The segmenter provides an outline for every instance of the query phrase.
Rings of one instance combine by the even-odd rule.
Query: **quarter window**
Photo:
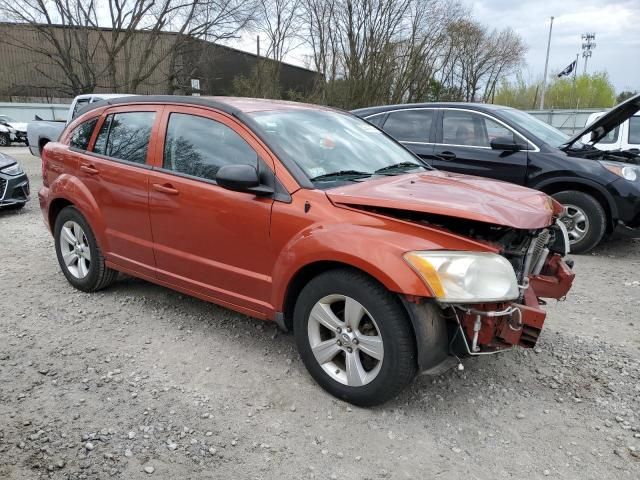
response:
[[[225,125],[212,119],[186,114],[172,113],[169,119],[164,149],[163,168],[199,178],[215,181],[218,169],[222,166],[232,164],[247,164],[257,167],[257,154],[242,137],[233,130]]]
[[[374,125],[380,129],[385,118],[385,114],[379,114],[366,118],[367,121],[373,125]]]
[[[632,116],[629,120],[629,126],[628,143],[632,145],[640,145],[640,116]]]
[[[516,142],[522,142],[512,131],[499,123],[482,115],[466,111],[461,111],[445,110],[443,117],[443,143],[450,145],[458,145],[480,147],[490,147],[491,141],[498,138]]]
[[[423,109],[421,110],[404,110],[389,113],[383,129],[390,135],[399,141],[428,143],[434,112],[435,110]]]
[[[149,139],[155,116],[155,112],[126,112],[108,115],[101,128],[94,146],[94,152],[113,158],[141,164],[146,162]]]
[[[82,150],[87,150],[91,135],[95,126],[97,122],[97,118],[94,118],[84,122],[74,129],[71,135],[70,143],[69,144],[71,148]]]

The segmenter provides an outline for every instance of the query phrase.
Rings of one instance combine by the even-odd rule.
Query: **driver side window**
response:
[[[216,175],[219,168],[224,165],[235,164],[246,164],[257,167],[257,154],[242,137],[229,127],[217,121],[208,118],[179,113],[172,113],[169,118],[164,149],[163,168],[184,174],[212,181],[216,181]]]

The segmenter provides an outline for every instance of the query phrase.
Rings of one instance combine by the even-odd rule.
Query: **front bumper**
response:
[[[0,206],[3,206],[26,203],[30,197],[30,187],[28,177],[25,173],[15,176],[11,176],[0,173]]]
[[[545,303],[540,298],[563,299],[571,288],[575,275],[560,256],[556,254],[549,257],[540,274],[529,276],[529,283],[520,301],[510,303],[455,306],[455,318],[464,336],[464,346],[468,354],[493,353],[516,345],[527,348],[533,348],[536,344],[547,314],[540,306]]]

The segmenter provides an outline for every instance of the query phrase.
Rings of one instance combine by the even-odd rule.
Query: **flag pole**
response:
[[[573,120],[573,130],[572,134],[575,133],[576,125],[576,121],[578,105],[579,100],[577,96],[577,85],[576,83],[578,66],[579,52],[576,56],[575,65],[573,75],[573,96],[575,100],[575,106]]]
[[[552,15],[550,18],[550,24],[546,57],[544,73],[541,92],[540,106],[540,110],[544,110],[544,104],[546,84],[548,71],[548,67],[550,48],[550,44],[551,40],[554,17]]]

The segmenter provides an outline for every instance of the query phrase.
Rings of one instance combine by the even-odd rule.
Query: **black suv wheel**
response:
[[[567,214],[561,219],[567,228],[570,242],[570,248],[572,253],[586,253],[595,247],[601,241],[605,234],[607,218],[606,213],[602,205],[592,196],[586,193],[579,191],[573,191],[569,190],[560,192],[553,195],[554,198],[565,206],[567,210]]]

